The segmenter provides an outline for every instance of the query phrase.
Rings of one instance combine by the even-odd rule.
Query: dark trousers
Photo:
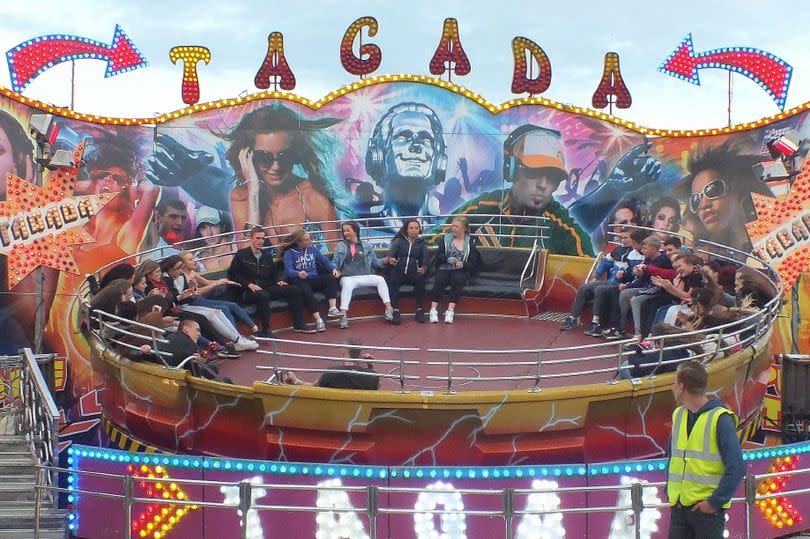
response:
[[[619,286],[607,283],[602,283],[594,292],[593,314],[600,317],[600,325],[603,327],[617,327],[620,315],[619,304]]]
[[[446,288],[450,286],[449,300],[453,303],[458,303],[464,287],[468,279],[466,272],[459,270],[437,270],[434,277],[434,285],[431,293],[433,302],[440,302],[442,296]]]
[[[324,274],[317,277],[308,277],[305,279],[296,279],[292,285],[301,289],[303,301],[307,308],[312,312],[318,312],[318,307],[317,302],[314,296],[314,291],[323,291],[328,299],[337,299],[338,281],[332,274]]]
[[[303,292],[301,288],[291,285],[281,286],[274,284],[274,285],[262,287],[260,291],[252,291],[247,288],[243,290],[242,302],[245,304],[252,304],[256,305],[257,317],[259,319],[261,330],[270,330],[270,309],[269,302],[274,299],[279,299],[287,302],[292,315],[295,328],[305,326],[303,311],[304,307]]]
[[[665,292],[655,294],[651,295],[644,299],[641,304],[641,327],[635,331],[644,337],[648,336],[652,328],[656,313],[659,308],[663,306],[669,307],[674,304],[675,298],[671,295]]]
[[[725,510],[721,509],[713,514],[708,514],[701,512],[692,510],[692,507],[686,507],[677,505],[671,508],[671,513],[668,539],[722,539],[725,526]]]
[[[425,278],[424,274],[413,273],[408,275],[398,271],[392,270],[386,278],[389,290],[390,297],[392,308],[399,309],[400,287],[403,284],[412,284],[414,288],[414,294],[417,308],[423,308],[425,295]]]
[[[589,302],[594,300],[595,296],[595,292],[598,287],[607,284],[603,281],[593,281],[584,284],[578,289],[570,312],[571,316],[580,317],[585,306]],[[594,308],[594,314],[596,314],[596,310]]]

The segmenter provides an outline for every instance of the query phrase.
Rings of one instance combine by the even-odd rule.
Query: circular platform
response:
[[[526,389],[535,386],[538,353],[518,350],[554,349],[542,352],[541,388],[545,388],[604,382],[613,378],[618,365],[616,357],[619,345],[584,335],[581,328],[562,333],[558,322],[528,319],[524,317],[458,314],[454,324],[436,323],[416,323],[411,316],[404,316],[401,325],[393,325],[380,318],[352,319],[348,329],[339,329],[334,321],[329,323],[327,331],[315,334],[300,334],[289,329],[276,332],[276,338],[299,343],[262,341],[260,350],[245,353],[237,360],[223,360],[219,362],[219,371],[240,385],[250,385],[255,381],[269,379],[274,371],[257,368],[276,365],[280,368],[294,370],[303,381],[316,382],[319,374],[308,370],[321,370],[341,364],[339,359],[329,360],[304,357],[308,355],[341,358],[347,356],[347,349],[341,346],[351,340],[360,341],[379,360],[399,361],[401,352],[390,350],[374,350],[374,347],[420,348],[416,351],[403,352],[406,360],[417,364],[405,364],[405,374],[419,378],[406,380],[405,387],[410,390],[445,390],[447,386],[449,352],[430,352],[435,349],[475,350],[482,353],[453,352],[453,390],[503,390]],[[399,388],[400,365],[392,363],[374,365],[376,372],[393,376],[381,381],[380,390],[395,390]],[[307,343],[334,343],[336,346],[307,346]]]

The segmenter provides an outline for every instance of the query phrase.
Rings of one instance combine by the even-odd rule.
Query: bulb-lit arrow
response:
[[[725,69],[743,75],[757,83],[776,103],[783,111],[792,73],[792,67],[779,57],[765,51],[750,47],[730,47],[711,50],[695,54],[690,32],[660,66],[659,71],[700,86],[698,70],[705,68]]]
[[[50,68],[62,62],[80,59],[107,60],[106,78],[148,65],[146,58],[141,54],[119,25],[116,25],[111,45],[83,37],[59,34],[41,36],[31,39],[12,48],[6,53],[11,77],[12,88],[17,92],[22,92],[32,80]]]

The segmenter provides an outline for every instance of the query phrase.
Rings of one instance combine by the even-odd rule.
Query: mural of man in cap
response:
[[[553,253],[578,256],[593,256],[593,250],[590,238],[570,216],[565,208],[553,198],[553,193],[567,177],[561,132],[528,124],[516,128],[504,141],[504,159],[503,170],[504,180],[513,184],[509,190],[497,190],[486,193],[458,209],[456,213],[468,214],[472,228],[477,228],[478,239],[482,246],[522,247],[530,248],[541,231],[536,225],[547,227],[541,234],[549,238],[540,240],[540,244]],[[529,217],[542,216],[545,220],[529,219]]]

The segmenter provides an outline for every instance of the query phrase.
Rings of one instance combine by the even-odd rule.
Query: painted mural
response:
[[[87,344],[78,331],[76,295],[87,273],[147,250],[145,257],[162,257],[187,247],[204,247],[205,270],[224,269],[236,247],[226,245],[218,235],[258,224],[268,227],[274,245],[303,221],[326,251],[340,238],[325,222],[350,218],[368,219],[372,240],[383,246],[405,216],[420,215],[428,233],[439,231],[449,213],[467,213],[484,246],[531,247],[535,240],[524,229],[526,216],[545,215],[550,230],[539,245],[558,255],[591,256],[606,248],[614,225],[628,223],[649,226],[734,247],[723,254],[743,260],[752,251],[777,268],[803,268],[810,231],[804,197],[785,204],[786,196],[803,194],[805,164],[810,136],[805,111],[723,135],[651,137],[624,124],[537,103],[512,106],[494,114],[480,101],[437,84],[409,82],[377,82],[340,95],[315,110],[294,99],[264,99],[211,108],[146,125],[82,121],[76,116],[55,118],[59,128],[53,148],[72,150],[84,141],[84,164],[76,180],[74,195],[115,195],[84,227],[94,241],[69,247],[78,269],[73,273],[43,267],[9,289],[7,257],[1,257],[0,331],[5,335],[2,353],[12,353],[35,342],[35,278],[42,279],[45,292],[44,349],[67,358],[69,376],[62,397],[69,421],[82,419],[78,404],[95,389]],[[35,181],[34,143],[27,131],[30,114],[40,112],[7,96],[0,99],[0,174]],[[797,151],[776,174],[767,143],[794,129],[800,138]],[[6,183],[1,182],[0,197],[7,199]],[[10,232],[22,233],[9,222]]]

